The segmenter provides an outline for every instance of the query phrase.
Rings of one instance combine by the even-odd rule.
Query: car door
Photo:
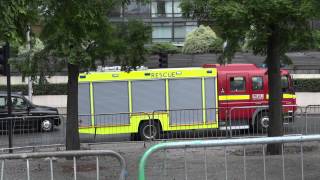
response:
[[[28,116],[28,105],[24,98],[17,96],[12,96],[12,113],[15,118],[13,120],[13,125],[14,129],[18,129],[23,130],[27,128],[28,126],[32,126],[32,124],[29,124],[29,123],[28,119],[24,118],[24,116]]]
[[[5,129],[6,125],[6,120],[7,122],[6,118],[8,115],[7,109],[6,98],[4,96],[0,96],[0,130]]]
[[[234,120],[246,120],[250,117],[250,113],[245,109],[240,108],[240,107],[249,106],[250,104],[250,93],[249,88],[248,73],[231,73],[227,74],[227,86],[226,90],[227,104],[230,111],[230,116],[228,117]]]
[[[228,119],[228,103],[226,93],[226,81],[227,83],[226,74],[224,73],[219,73],[218,76],[218,91],[219,99],[218,103],[219,111],[219,119],[222,123],[222,121],[227,121]]]
[[[267,95],[265,84],[266,80],[264,76],[260,75],[252,75],[250,78],[251,84],[250,88],[251,92],[251,105],[254,106],[260,106],[267,105],[268,103],[266,95]]]

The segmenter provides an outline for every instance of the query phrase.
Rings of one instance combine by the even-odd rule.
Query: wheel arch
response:
[[[256,108],[256,109],[252,116],[251,125],[254,126],[256,121],[255,121],[257,116],[261,113],[266,112],[270,111],[269,110],[268,107],[263,107],[259,108]]]
[[[163,130],[161,122],[159,119],[145,119],[143,120],[142,120],[139,122],[138,129],[139,130],[142,124],[147,122],[151,121],[151,124],[153,122],[158,124],[161,132]]]

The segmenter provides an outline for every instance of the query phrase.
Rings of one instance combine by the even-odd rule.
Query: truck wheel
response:
[[[48,132],[53,131],[53,125],[52,120],[48,119],[45,119],[41,120],[39,127],[39,131],[42,132]]]
[[[142,141],[143,140],[151,140],[159,138],[160,131],[160,127],[158,123],[159,122],[153,121],[145,121],[147,122],[143,122],[139,127],[139,135]]]
[[[266,132],[269,126],[269,121],[268,112],[262,112],[258,114],[255,119],[256,119],[255,123],[255,127],[256,127],[258,132]]]

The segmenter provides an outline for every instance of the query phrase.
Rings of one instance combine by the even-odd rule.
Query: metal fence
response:
[[[149,136],[150,138],[146,138],[146,140],[165,139],[182,139],[199,138],[222,137],[226,137],[226,131],[219,131],[218,126],[219,126],[219,122],[227,119],[228,112],[228,108],[207,108],[205,109],[180,109],[165,111],[167,110],[162,110],[154,111],[151,118],[151,121],[148,123],[149,127],[155,126],[158,132],[157,136],[151,135],[152,131],[150,130],[147,132],[151,132]],[[162,121],[166,119],[168,121]]]
[[[119,167],[112,163],[113,168],[112,171],[117,172],[118,180],[125,180],[127,176],[126,163],[124,159],[121,155],[116,152],[108,150],[88,150],[86,151],[73,151],[51,152],[32,153],[14,154],[8,154],[0,155],[1,169],[0,180],[13,179],[47,179],[49,176],[51,180],[56,179],[86,179],[89,177],[93,177],[91,173],[88,177],[79,175],[78,171],[80,171],[84,169],[80,164],[87,164],[91,162],[87,159],[81,161],[80,158],[84,158],[90,156],[95,157],[95,166],[90,168],[95,171],[95,176],[97,180],[101,179],[103,173],[104,176],[102,179],[108,178],[104,175],[113,173],[112,172],[102,173],[106,170],[100,168],[103,163],[101,161],[102,156],[107,156],[115,158],[119,161],[120,165]],[[57,158],[70,158],[72,162],[71,168],[69,172],[58,170],[61,164],[56,166],[56,174],[55,172],[54,161],[56,165],[61,162],[57,162]],[[18,172],[21,165],[21,161],[25,161],[25,171],[24,175]],[[41,170],[35,171],[32,165],[41,166]],[[88,173],[88,167],[85,168],[85,173]],[[49,168],[45,169],[46,168],[45,164],[49,164]],[[36,164],[32,164],[32,160],[36,162]],[[44,157],[46,161],[41,161]],[[42,171],[47,171],[50,173],[45,173]],[[32,177],[32,173],[37,174]],[[20,175],[21,177],[16,177],[16,175]],[[109,160],[108,163],[113,162]]]
[[[152,112],[124,113],[89,115],[79,115],[80,138],[82,143],[119,142],[138,141],[142,140],[147,141],[157,140],[185,139],[247,137],[267,136],[268,130],[267,126],[269,121],[267,106],[243,106],[245,107],[222,108],[194,109],[161,110]],[[7,152],[8,142],[7,124],[8,120],[12,120],[14,129],[12,139],[13,148],[17,149],[28,148],[33,150],[40,146],[46,147],[51,146],[60,148],[65,145],[66,127],[66,115],[60,115],[58,116],[33,116],[6,118],[0,118],[0,151]],[[283,126],[284,134],[320,134],[320,105],[312,105],[305,107],[287,105],[283,106],[284,112]],[[52,125],[58,117],[60,121],[60,125]]]
[[[320,135],[308,135],[306,136],[265,137],[256,138],[212,140],[169,142],[156,144],[147,150],[140,160],[138,180],[153,179],[233,179],[264,179],[262,180],[271,179],[319,179],[320,175],[319,166],[319,147]],[[280,149],[279,155],[269,155],[267,151],[269,144],[278,144]]]
[[[141,140],[138,133],[139,129],[139,123],[142,124],[146,122],[152,122],[152,113],[142,112],[137,112],[133,113],[118,113],[100,114],[89,116],[83,115],[79,116],[79,120],[80,134],[81,142],[85,143],[100,142],[121,142],[134,141]]]
[[[9,144],[9,130],[8,132],[9,125],[9,121],[13,122],[12,123],[12,147],[17,148],[27,146],[43,146],[56,144],[54,145],[60,145],[65,144],[66,126],[66,115],[48,115],[46,116],[27,116],[4,118],[0,118],[0,148],[7,148]]]
[[[226,128],[229,132],[230,137],[235,136],[265,136],[268,132],[268,128],[270,124],[269,119],[269,113],[268,106],[243,106],[241,107],[233,107],[228,110],[228,119]],[[305,118],[306,111],[306,107],[301,107],[294,105],[283,105],[283,116],[282,114],[283,122],[283,130],[284,134],[305,134],[304,132],[305,126],[305,122],[309,120]],[[248,124],[249,128],[241,130],[232,127],[241,124]],[[319,128],[317,132],[320,132]]]
[[[268,134],[269,120],[268,113],[269,115],[268,106],[244,106],[240,107],[221,108],[211,109],[188,109],[165,111],[154,111],[152,118],[148,123],[149,127],[149,140],[160,139],[184,139],[207,138],[221,138],[266,136]],[[301,107],[294,105],[283,105],[283,130],[284,134],[320,134],[320,105],[312,105],[305,107]],[[163,124],[162,119],[170,119],[168,124]],[[154,130],[151,129],[157,129],[157,136],[153,136]],[[167,130],[169,126],[169,131],[164,131],[163,128],[164,126]]]

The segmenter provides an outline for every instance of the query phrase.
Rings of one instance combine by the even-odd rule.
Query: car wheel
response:
[[[160,127],[158,123],[154,121],[146,121],[148,122],[144,122],[140,125],[139,132],[139,133],[141,140],[151,140],[159,138],[160,131]]]
[[[43,119],[43,121],[42,119],[39,127],[39,131],[44,132],[49,132],[53,130],[53,125],[52,120],[48,119]]]

